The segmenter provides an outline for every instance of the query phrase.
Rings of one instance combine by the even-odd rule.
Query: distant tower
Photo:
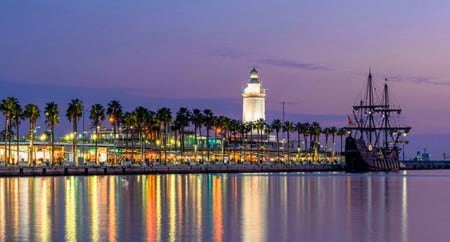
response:
[[[261,82],[259,78],[258,73],[254,67],[250,73],[250,78],[247,84],[247,87],[243,90],[242,94],[243,100],[243,122],[252,122],[256,121],[261,118],[265,120],[265,102],[266,90],[261,88]]]

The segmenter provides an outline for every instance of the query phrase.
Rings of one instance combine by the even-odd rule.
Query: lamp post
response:
[[[116,128],[115,123],[116,121],[114,116],[112,114],[109,119],[109,123],[110,122],[113,129],[113,149],[114,157],[113,164],[116,165],[117,163],[117,155],[116,138]]]
[[[225,163],[225,158],[224,160],[225,156],[224,153],[225,143],[225,139],[222,133],[222,150],[221,148],[222,156],[222,162]]]
[[[31,164],[35,165],[35,161],[32,160],[35,159],[36,159],[36,155],[35,150],[33,144],[36,136],[37,130],[41,128],[42,127],[38,126],[34,128],[35,129],[31,131],[34,132],[31,134],[30,141],[30,146],[29,164]]]

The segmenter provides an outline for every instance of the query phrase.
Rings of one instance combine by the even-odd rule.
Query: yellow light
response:
[[[94,140],[98,139],[97,138],[97,136],[98,135],[95,134],[91,135],[91,139]]]
[[[47,138],[47,136],[44,132],[40,137],[41,142],[42,141],[45,141]]]

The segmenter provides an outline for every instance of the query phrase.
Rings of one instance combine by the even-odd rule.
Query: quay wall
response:
[[[343,166],[339,164],[196,164],[192,165],[186,164],[179,164],[175,165],[159,165],[137,166],[94,166],[90,165],[70,166],[4,166],[0,167],[0,177],[35,176],[66,176],[89,175],[122,175],[145,174],[178,174],[201,173],[249,173],[272,172],[309,172],[332,171],[343,171]],[[401,170],[449,169],[450,169],[450,161],[408,161],[403,163]]]
[[[210,164],[196,165],[180,164],[178,165],[161,165],[139,166],[12,166],[0,167],[0,177],[31,176],[66,176],[89,175],[122,175],[145,174],[178,174],[201,173],[248,173],[271,172],[308,172],[331,171],[343,171],[342,166],[337,164],[237,164],[232,165],[224,164]]]
[[[435,160],[433,161],[408,161],[402,162],[404,166],[402,169],[407,170],[413,170],[432,169],[450,169],[450,161],[448,160]]]

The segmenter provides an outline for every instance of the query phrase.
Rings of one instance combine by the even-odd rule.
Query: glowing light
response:
[[[94,140],[94,142],[97,138],[97,136],[98,135],[95,134],[91,135],[91,140]]]
[[[40,141],[46,141],[47,140],[47,136],[44,132],[40,137]]]
[[[90,190],[91,190],[92,194],[90,203],[91,213],[92,211],[91,218],[91,228],[92,238],[90,238],[94,241],[99,241],[100,236],[99,235],[99,205],[99,201],[98,192],[99,194],[98,187],[98,177],[96,176],[91,176],[88,181]]]
[[[243,99],[243,122],[251,122],[256,121],[259,119],[265,119],[265,95],[266,97],[265,89],[261,89],[261,82],[259,82],[259,78],[256,70],[252,70],[250,74],[250,80],[247,84],[247,87],[243,91],[242,95]],[[254,78],[258,80],[257,82],[254,82]]]
[[[76,210],[77,212],[77,189],[76,185],[77,179],[76,177],[71,177],[66,180],[65,181],[65,213],[66,211],[65,217],[68,218],[73,218],[71,219],[65,219],[65,223],[66,239],[69,241],[77,241],[77,226],[76,221],[77,215]]]

